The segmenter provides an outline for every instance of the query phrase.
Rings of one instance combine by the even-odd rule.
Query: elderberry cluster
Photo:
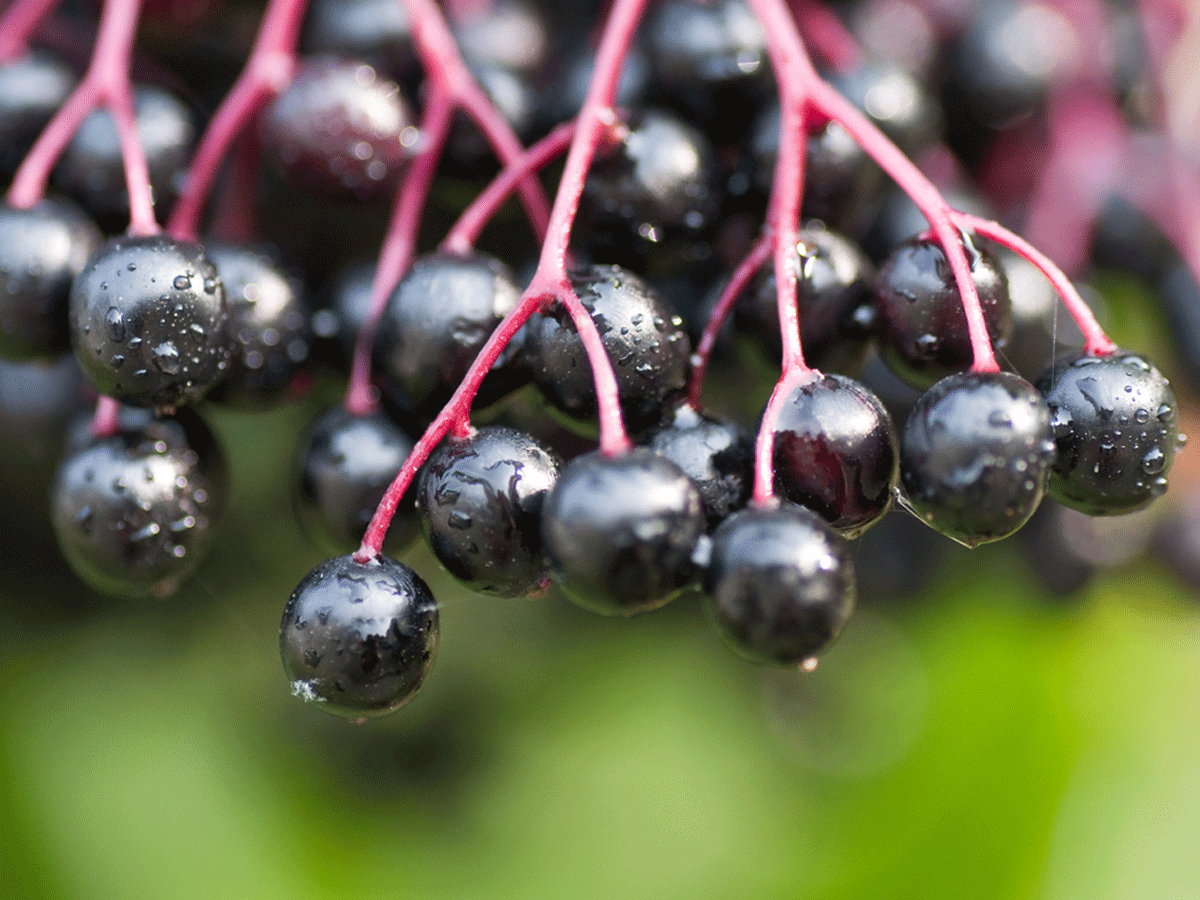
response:
[[[990,152],[1043,112],[1068,69],[1027,72],[995,33],[1031,6],[998,0],[954,23],[933,4],[905,4],[927,46],[907,46],[884,27],[899,5],[758,0],[618,0],[610,4],[485,0],[437,6],[429,0],[270,0],[256,42],[207,61],[214,37],[230,40],[225,2],[189,6],[106,0],[99,21],[78,20],[40,0],[15,0],[0,24],[0,322],[1,386],[37,384],[71,426],[50,494],[51,520],[64,557],[82,581],[107,594],[167,596],[201,563],[228,497],[226,464],[203,416],[219,406],[251,414],[347,386],[343,402],[319,409],[294,449],[294,510],[306,534],[331,558],[308,573],[286,603],[278,641],[294,694],[356,721],[402,706],[428,676],[439,641],[438,605],[420,574],[394,558],[421,536],[437,561],[469,591],[498,598],[540,597],[552,584],[574,603],[604,615],[637,616],[699,589],[718,631],[735,652],[766,666],[809,666],[837,638],[857,602],[852,542],[899,505],[940,533],[972,547],[1018,531],[1046,498],[1095,517],[1142,510],[1163,494],[1179,446],[1178,404],[1167,380],[1144,355],[1112,344],[1067,276],[1032,244],[990,218],[1020,192],[1000,179],[993,207],[968,176],[998,182]],[[191,80],[186,95],[130,81],[130,73],[176,69]],[[64,28],[95,34],[91,64],[56,54]],[[51,391],[47,366],[65,355],[85,388]],[[437,248],[426,243],[434,208],[458,219]],[[552,204],[539,173],[565,155]],[[1119,97],[1130,88],[1092,73],[1086,87]],[[502,205],[517,194],[536,241]]]

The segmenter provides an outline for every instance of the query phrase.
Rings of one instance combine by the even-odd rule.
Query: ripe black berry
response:
[[[880,400],[860,383],[840,375],[824,375],[796,387],[781,408],[773,444],[774,481],[776,489],[784,498],[815,511],[846,537],[854,537],[876,522],[889,508],[898,473],[898,440],[892,420]]]
[[[571,282],[581,301],[593,317],[615,371],[622,413],[627,426],[636,431],[657,424],[670,400],[684,391],[689,367],[690,345],[681,319],[646,282],[621,267],[597,265],[571,274]],[[590,417],[596,410],[593,376],[583,346],[565,309],[560,305],[529,319],[524,355],[536,383],[555,406],[575,417]]]
[[[321,415],[301,443],[298,455],[299,469],[295,482],[294,503],[301,526],[316,546],[329,553],[345,553],[357,548],[380,500],[413,448],[413,440],[382,411],[364,416],[351,415],[341,405]],[[385,548],[393,554],[404,548],[416,534],[416,520],[412,505],[402,506],[389,527]]]
[[[510,428],[494,426],[480,429],[468,439],[446,439],[424,464],[417,482],[416,503],[422,528],[433,552],[452,575],[474,591],[510,598],[525,595],[543,585],[549,579],[542,548],[541,527],[543,501],[558,477],[560,463],[554,455],[526,433]]]
[[[704,578],[707,604],[726,643],[739,654],[756,663],[774,666],[796,666],[822,653],[839,634],[852,613],[855,601],[854,569],[843,540],[816,514],[805,508],[786,503],[776,508],[752,507],[731,515],[713,534],[710,562]]]
[[[231,351],[227,330],[227,308],[224,290],[216,270],[199,245],[157,236],[115,238],[93,257],[75,281],[70,295],[69,326],[75,353],[85,374],[100,393],[134,405],[168,409],[200,398],[228,368]]]
[[[971,366],[973,357],[961,298],[942,247],[933,239],[913,239],[895,250],[879,268],[873,287],[876,307],[876,332],[884,360],[897,375],[916,388],[927,388],[940,378]],[[964,246],[993,345],[1000,351],[1006,346],[1013,329],[1010,298],[1004,271],[992,254],[965,241]]]
[[[214,243],[207,248],[207,255],[214,265],[223,284],[229,308],[228,332],[232,340],[232,357],[224,375],[207,396],[208,400],[243,409],[264,409],[287,399],[294,378],[308,358],[310,345],[309,316],[302,287],[297,279],[288,276],[272,258],[264,252],[247,247]]]
[[[171,419],[149,419],[143,414],[122,422],[120,430],[112,436],[91,440],[69,452],[60,465],[51,494],[52,522],[61,548],[76,575],[102,593],[130,596],[168,596],[197,565],[212,543],[215,522],[223,508],[227,489],[223,459],[210,431],[194,413]]]
[[[408,107],[397,86],[365,62],[320,56],[305,60],[292,83],[262,112],[263,151],[277,161],[292,183],[318,196],[347,200],[369,200],[388,195],[395,188],[418,136]]]
[[[693,553],[706,528],[701,499],[692,481],[673,463],[649,450],[639,448],[611,457],[595,452],[577,458],[567,465],[543,505],[543,537],[553,576],[574,603],[602,614],[630,616],[656,609],[673,599],[694,576]]]
[[[427,584],[410,568],[383,555],[363,564],[355,561],[352,556],[340,556],[318,565],[301,581],[289,599],[283,614],[280,632],[281,659],[295,696],[317,703],[325,711],[354,720],[380,716],[399,708],[415,694],[432,667],[438,643],[439,611]]]
[[[101,243],[100,233],[85,213],[73,203],[63,198],[46,198],[30,208],[22,210],[0,203],[0,356],[10,360],[53,358],[69,351],[70,340],[67,328],[67,305],[72,283]]]
[[[753,475],[753,440],[748,432],[735,423],[722,421],[700,413],[684,403],[676,409],[667,421],[646,435],[645,446],[674,463],[690,477],[700,493],[709,530],[733,512],[744,507],[751,495]]]
[[[1018,530],[1032,516],[1044,494],[1055,455],[1048,406],[1033,386],[1014,374],[967,372],[943,378],[919,399],[908,420],[901,441],[900,474],[906,500],[914,512],[934,529],[968,546],[998,540]]]
[[[1141,509],[1167,490],[1167,475],[1181,441],[1176,420],[1176,400],[1168,382],[1158,370],[1138,354],[1121,350],[1109,356],[1096,357],[1075,353],[1058,359],[1036,383],[1050,408],[1057,453],[1049,483],[1049,494],[1065,505],[1093,515],[1117,514]]]
[[[439,253],[420,258],[402,279],[389,298],[375,337],[376,356],[390,399],[399,407],[433,417],[451,396],[478,353],[501,319],[515,306],[521,294],[508,267],[495,258],[479,254],[463,255]],[[502,370],[510,355],[504,355],[491,374],[493,385],[483,391],[485,397],[511,373]]]

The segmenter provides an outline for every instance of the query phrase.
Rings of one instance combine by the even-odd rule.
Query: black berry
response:
[[[316,702],[324,711],[354,720],[380,716],[399,708],[415,694],[433,665],[439,637],[439,610],[427,585],[411,568],[382,555],[364,563],[356,562],[352,556],[340,556],[318,565],[301,581],[289,599],[283,614],[280,632],[281,657],[294,694],[304,700]]]

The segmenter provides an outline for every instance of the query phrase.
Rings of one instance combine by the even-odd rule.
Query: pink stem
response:
[[[811,370],[785,370],[775,387],[764,411],[756,439],[754,482],[752,500],[756,505],[773,505],[777,502],[774,490],[773,453],[776,428],[783,405],[794,389],[818,376]]]
[[[615,0],[600,40],[593,76],[584,104],[577,118],[577,128],[569,150],[551,214],[537,270],[524,296],[557,297],[566,304],[587,351],[595,382],[600,430],[600,449],[607,454],[619,453],[630,446],[621,418],[615,375],[591,316],[578,314],[582,308],[566,276],[566,260],[572,226],[589,168],[599,145],[618,125],[612,106],[622,63],[644,10],[647,0]]]
[[[1028,242],[999,224],[967,213],[955,213],[954,217],[960,226],[997,243],[1017,253],[1039,269],[1052,284],[1085,337],[1085,352],[1092,356],[1111,355],[1117,348],[1100,326],[1089,308],[1064,272],[1045,255]]]
[[[511,163],[474,199],[448,233],[441,246],[445,252],[464,254],[470,252],[486,225],[510,196],[518,184],[531,173],[536,172],[566,150],[575,133],[576,125],[573,120],[558,125],[553,131]],[[538,234],[540,240],[545,232]]]
[[[90,435],[97,440],[116,434],[119,429],[119,421],[120,403],[113,398],[101,395],[98,400],[95,411],[89,427]]]
[[[724,322],[735,303],[747,285],[771,255],[773,244],[773,233],[765,229],[755,242],[744,260],[738,265],[720,297],[711,314],[691,359],[692,369],[688,394],[689,403],[695,410],[700,408],[703,381],[712,352]]]
[[[174,206],[168,224],[168,231],[177,238],[194,240],[198,233],[200,217],[221,163],[233,142],[266,102],[291,82],[296,66],[296,43],[308,0],[272,0],[267,8],[250,56],[237,81],[215,113],[192,160],[181,195]]]
[[[520,328],[541,306],[541,297],[526,294],[501,322],[485,344],[449,401],[419,439],[381,500],[367,528],[359,550],[354,554],[358,562],[366,562],[376,557],[381,550],[386,533],[400,500],[417,472],[445,435],[453,429],[464,430],[469,417],[470,406],[484,377],[494,364],[503,350]]]
[[[955,228],[951,216],[953,210],[935,187],[873,123],[827,84],[819,79],[810,67],[810,101],[832,119],[840,123],[863,148],[913,201],[929,222],[946,256],[961,297],[974,359],[972,370],[978,372],[999,372],[981,305],[960,235]],[[751,0],[758,3],[770,3],[774,0]]]
[[[0,15],[0,63],[9,62],[25,52],[29,39],[52,9],[56,6],[59,0],[15,0]]]
[[[863,52],[854,37],[834,12],[822,3],[811,0],[791,0],[796,21],[804,40],[821,60],[837,72],[844,73],[854,70],[862,64]]]
[[[411,26],[413,41],[429,79],[441,83],[454,103],[462,107],[475,122],[491,145],[497,157],[505,166],[513,164],[523,152],[522,146],[506,120],[500,115],[464,64],[449,28],[434,0],[399,0],[406,12]],[[539,235],[544,233],[548,219],[547,201],[540,183],[535,177],[525,177],[519,187],[521,198],[533,227]]]
[[[377,407],[377,401],[370,383],[372,346],[378,323],[384,312],[389,295],[411,264],[415,250],[421,216],[451,122],[454,107],[441,82],[434,80],[420,127],[423,143],[407,170],[400,189],[374,275],[369,309],[356,340],[349,382],[344,402],[345,410],[354,415],[370,415]]]
[[[127,181],[130,186],[131,233],[154,234],[158,229],[150,196],[144,153],[136,136],[129,73],[132,48],[142,0],[105,0],[92,58],[83,79],[48,124],[17,171],[7,196],[8,204],[27,209],[43,197],[50,172],[84,118],[102,104],[109,108],[119,133]],[[133,176],[139,176],[140,184],[133,184]]]

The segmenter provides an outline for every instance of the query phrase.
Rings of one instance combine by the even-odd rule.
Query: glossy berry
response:
[[[509,268],[494,257],[479,254],[463,255],[436,253],[417,260],[389,297],[376,334],[376,357],[390,397],[401,409],[410,409],[432,417],[448,400],[501,319],[516,305],[521,293]],[[514,351],[502,355],[483,394],[513,373],[503,370]]]
[[[69,327],[75,353],[86,376],[100,393],[137,406],[170,409],[200,398],[228,368],[231,350],[227,329],[228,310],[224,290],[216,269],[199,245],[160,236],[115,238],[94,255],[72,285],[69,308]]]
[[[1027,382],[1014,374],[967,372],[943,378],[919,399],[904,429],[901,442],[900,475],[907,504],[926,524],[969,547],[1000,539],[1017,531],[1033,514],[1044,495],[1054,459],[1054,442],[1050,426],[1050,412],[1040,394]]]
[[[856,590],[853,566],[844,542],[815,512],[787,503],[775,508],[752,507],[732,515],[713,534],[710,562],[703,579],[708,607],[724,640],[735,652],[762,666],[798,666],[824,651],[840,633],[853,611]]]
[[[397,184],[418,136],[410,111],[397,86],[365,62],[322,56],[305,59],[292,83],[262,112],[261,129],[264,153],[277,162],[293,184],[317,196],[341,200],[369,200],[389,195]]]
[[[310,319],[313,343],[312,356],[341,371],[348,371],[359,332],[369,313],[372,286],[376,266],[372,263],[357,262],[343,269],[319,299],[319,306],[312,314]]]
[[[295,482],[294,505],[302,527],[314,544],[326,552],[343,553],[357,549],[379,502],[414,446],[413,440],[382,411],[364,416],[352,415],[339,405],[322,415],[303,438],[298,453],[298,472]],[[399,509],[388,531],[385,549],[394,553],[408,546],[417,531],[415,514],[410,504]]]
[[[536,73],[544,64],[550,44],[546,21],[535,6],[520,0],[495,0],[487,3],[463,5],[453,25],[454,36],[465,60],[472,64],[490,66],[528,75]]]
[[[767,38],[763,28],[744,0],[718,0],[709,3],[696,0],[667,0],[656,7],[646,21],[645,40],[653,71],[652,85],[674,106],[721,142],[736,142],[745,133],[767,92],[769,73]]]
[[[229,308],[228,332],[232,340],[232,357],[224,375],[207,396],[208,400],[236,408],[253,410],[268,408],[289,398],[295,379],[308,357],[311,343],[308,310],[303,288],[297,279],[288,275],[266,252],[248,247],[213,243],[206,251],[223,284]]]
[[[598,265],[571,273],[571,284],[596,323],[616,376],[621,409],[627,426],[636,431],[658,423],[670,401],[684,391],[690,362],[690,345],[681,319],[646,282],[621,267]],[[524,355],[536,383],[553,405],[577,418],[593,416],[596,406],[593,377],[585,352],[566,310],[559,304],[529,320]]]
[[[75,73],[60,59],[40,49],[32,49],[0,64],[0,145],[0,173],[12,175],[50,119],[66,100],[76,82]]]
[[[52,523],[61,549],[77,576],[100,592],[125,596],[166,596],[176,591],[182,579],[193,571],[211,545],[217,520],[223,508],[227,489],[223,459],[210,431],[193,413],[174,419],[153,419],[144,414],[124,420],[116,435],[88,440],[68,453],[60,465],[51,494]]]
[[[692,556],[705,529],[703,505],[696,487],[678,466],[649,450],[638,448],[612,457],[595,452],[578,457],[566,466],[543,505],[543,537],[553,577],[573,603],[602,614],[629,616],[654,610],[669,602],[691,581],[696,571]]]
[[[831,75],[830,82],[839,92],[870,117],[875,124],[910,157],[914,157],[938,138],[941,116],[937,103],[911,74],[893,66],[867,63]]]
[[[287,601],[280,629],[280,648],[283,665],[295,696],[314,703],[327,712],[357,721],[386,714],[405,704],[418,690],[433,665],[439,638],[439,610],[427,585],[410,567],[380,555],[365,563],[356,562],[352,556],[340,556],[318,565],[303,579]]]
[[[1178,433],[1175,396],[1163,375],[1140,355],[1120,349],[1111,356],[1095,357],[1076,353],[1057,359],[1036,383],[1051,411],[1057,453],[1049,484],[1049,493],[1062,504],[1093,515],[1119,514],[1143,508],[1167,490],[1167,476],[1182,438]]]
[[[671,113],[650,109],[628,115],[620,142],[599,151],[590,169],[581,200],[580,216],[596,230],[622,230],[645,242],[656,243],[673,238],[698,235],[710,227],[718,211],[719,198],[716,186],[716,166],[712,144],[703,134]]]
[[[822,375],[794,389],[781,408],[773,443],[774,488],[782,497],[815,511],[846,537],[856,537],[888,511],[898,476],[899,441],[892,420],[880,400],[860,383],[840,375]]]
[[[700,494],[709,531],[735,511],[744,507],[750,498],[753,478],[753,439],[747,431],[735,423],[723,421],[700,413],[683,403],[664,422],[646,435],[645,446],[674,463],[690,477]]]
[[[796,246],[797,279],[796,298],[801,340],[806,362],[821,371],[851,371],[858,368],[864,356],[871,333],[873,313],[870,290],[874,269],[859,247],[847,238],[816,221],[807,223],[800,229]],[[776,283],[773,267],[767,266],[754,287],[736,305],[736,322],[739,330],[752,336],[777,358],[781,350]]]
[[[876,309],[876,332],[884,361],[900,378],[915,387],[926,388],[947,375],[967,369],[974,361],[962,301],[941,245],[932,239],[913,239],[895,250],[879,268],[873,287]],[[967,241],[964,246],[993,346],[1000,352],[1007,345],[1013,326],[1006,274],[993,255]]]
[[[129,208],[124,166],[117,129],[108,110],[96,110],[84,120],[68,145],[54,171],[54,180],[62,190],[76,199],[109,230],[121,230],[127,223]],[[190,159],[197,132],[189,108],[170,92],[151,86],[137,86],[134,91],[134,111],[137,133],[145,153],[157,215],[162,218],[173,202]]]
[[[549,579],[541,541],[541,516],[544,499],[558,477],[560,461],[527,433],[507,427],[489,426],[464,439],[447,438],[422,467],[416,486],[416,505],[424,534],[438,560],[462,583],[476,592],[506,597],[523,596],[545,585]]]
[[[27,210],[0,204],[0,357],[11,360],[50,359],[70,351],[70,341],[67,325],[67,305],[72,283],[101,243],[101,235],[86,214],[73,203],[62,198],[47,198]]]

